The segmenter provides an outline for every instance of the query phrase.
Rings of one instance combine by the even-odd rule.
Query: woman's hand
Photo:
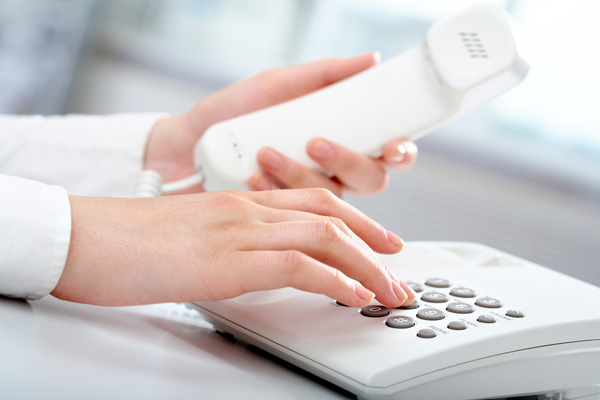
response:
[[[226,299],[253,291],[291,286],[301,290],[324,294],[347,305],[358,307],[368,305],[375,295],[381,303],[393,307],[411,303],[415,296],[411,289],[397,278],[376,256],[374,251],[391,254],[400,251],[403,245],[402,240],[325,189],[300,189],[262,192],[220,192],[142,199],[71,197],[72,219],[72,238],[65,269],[53,295],[66,300],[101,305],[122,305]]]
[[[165,182],[180,179],[196,173],[193,158],[194,146],[208,127],[218,122],[280,103],[304,95],[351,76],[377,64],[379,56],[375,53],[369,53],[350,58],[328,59],[301,65],[267,71],[237,83],[211,95],[197,103],[190,112],[159,121],[150,136],[146,154],[145,167],[159,172]],[[372,194],[384,191],[389,179],[386,168],[405,169],[411,167],[416,159],[417,149],[414,143],[400,139],[391,141],[385,146],[382,157],[374,159],[349,151],[342,146],[319,138],[308,141],[306,149],[310,157],[333,175],[334,179],[297,163],[271,148],[263,148],[258,155],[258,162],[264,172],[254,175],[249,182],[250,188],[256,190],[274,189],[281,187],[293,188],[324,187],[341,197],[344,191],[365,194]],[[203,191],[199,185],[186,193]]]

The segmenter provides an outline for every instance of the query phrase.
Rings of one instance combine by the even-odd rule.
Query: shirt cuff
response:
[[[7,296],[34,300],[49,294],[56,286],[62,274],[69,250],[71,226],[71,214],[69,200],[66,189],[20,178],[0,175],[0,220],[3,225],[0,229],[0,294]]]

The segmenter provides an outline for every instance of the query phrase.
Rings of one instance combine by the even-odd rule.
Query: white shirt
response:
[[[56,285],[63,271],[69,248],[71,224],[69,195],[116,197],[132,197],[138,176],[142,169],[145,146],[149,132],[162,114],[125,114],[112,116],[18,117],[0,116],[0,295],[30,299],[37,299],[51,292]]]

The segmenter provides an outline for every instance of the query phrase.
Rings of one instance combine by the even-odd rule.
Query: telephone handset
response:
[[[529,67],[524,55],[522,40],[511,18],[499,8],[489,5],[477,5],[457,15],[438,22],[430,28],[422,44],[379,65],[305,96],[216,124],[209,128],[197,144],[194,153],[195,163],[207,190],[246,190],[249,177],[260,168],[255,160],[258,150],[267,145],[308,166],[319,168],[306,154],[305,145],[311,137],[322,137],[341,144],[354,151],[371,156],[378,156],[387,141],[396,138],[416,139],[486,102],[521,82],[527,74]]]

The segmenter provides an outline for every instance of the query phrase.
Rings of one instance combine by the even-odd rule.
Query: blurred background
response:
[[[182,112],[211,92],[262,70],[334,56],[349,56],[368,51],[380,50],[383,61],[420,43],[428,27],[438,19],[481,1],[399,0],[0,0],[0,113],[13,114],[115,113],[120,112]],[[411,171],[393,172],[389,190],[376,197],[347,196],[348,201],[408,240],[478,241],[600,285],[600,52],[596,42],[600,35],[600,3],[593,0],[515,0],[491,2],[507,10],[522,25],[529,43],[532,72],[521,86],[464,118],[418,141],[419,160]]]

